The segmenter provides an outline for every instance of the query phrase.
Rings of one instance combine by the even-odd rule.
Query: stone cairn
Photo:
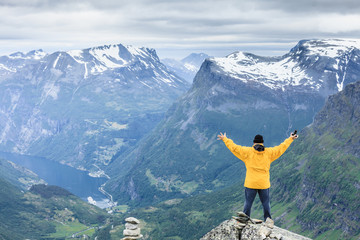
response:
[[[139,220],[133,217],[130,217],[125,219],[126,223],[125,225],[125,229],[123,232],[124,238],[120,239],[123,240],[134,240],[142,238],[143,236],[140,231],[141,230],[138,226],[140,222]]]

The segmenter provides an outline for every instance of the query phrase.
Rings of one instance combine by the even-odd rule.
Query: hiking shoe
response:
[[[238,222],[246,224],[250,219],[249,218],[241,217],[237,217],[233,216],[232,218],[238,221]]]
[[[267,218],[265,222],[265,226],[272,229],[274,228],[274,222],[271,218]]]
[[[249,216],[248,216],[243,212],[237,212],[237,215],[240,217],[244,217],[249,218]]]
[[[256,224],[260,224],[264,221],[263,220],[257,219],[252,219],[254,218],[250,219]]]

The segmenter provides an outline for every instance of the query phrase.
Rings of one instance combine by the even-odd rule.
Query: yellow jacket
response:
[[[278,146],[274,147],[265,148],[264,151],[258,151],[251,147],[246,147],[234,144],[232,140],[225,137],[223,140],[225,144],[234,155],[244,162],[247,170],[246,175],[244,186],[248,188],[257,189],[266,189],[270,187],[270,174],[269,172],[271,163],[282,155],[287,149],[294,140],[290,137]]]

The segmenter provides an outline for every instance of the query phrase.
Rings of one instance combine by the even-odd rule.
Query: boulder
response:
[[[134,230],[138,228],[138,224],[128,223],[126,223],[125,226],[125,228],[130,230]]]
[[[129,217],[124,220],[128,223],[136,224],[139,224],[141,222],[139,220],[133,217]]]

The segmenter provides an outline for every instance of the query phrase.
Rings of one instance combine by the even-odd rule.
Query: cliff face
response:
[[[260,240],[306,240],[310,240],[310,239],[286,230],[275,226],[272,228],[266,227],[263,223],[259,224],[249,223],[242,229],[241,223],[236,220],[233,219],[225,221],[202,237],[200,240],[222,240],[226,239],[231,240],[251,240],[255,239]]]
[[[360,145],[360,109],[359,105],[360,99],[360,81],[347,85],[344,90],[337,94],[329,97],[325,106],[316,116],[313,123],[299,133],[299,138],[290,150],[272,167],[273,201],[281,204],[285,210],[282,220],[282,227],[290,227],[291,215],[296,214],[296,222],[300,223],[303,230],[313,231],[314,237],[321,239],[358,239],[360,235],[359,217],[360,209],[359,189],[360,155],[359,149]]]

